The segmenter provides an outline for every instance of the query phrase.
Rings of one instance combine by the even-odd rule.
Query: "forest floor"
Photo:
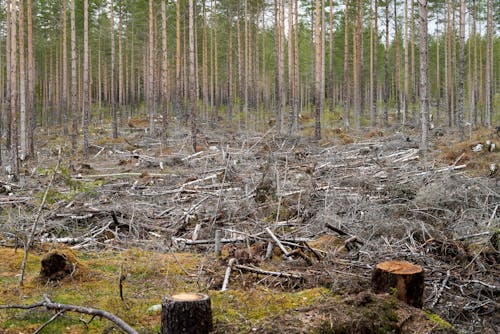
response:
[[[453,333],[500,333],[500,302],[500,172],[489,172],[489,164],[500,162],[500,152],[472,151],[477,144],[491,140],[500,145],[500,138],[489,130],[476,130],[469,141],[461,142],[451,139],[456,135],[434,131],[430,153],[423,159],[418,149],[418,137],[410,131],[373,131],[354,137],[340,131],[319,142],[299,137],[278,136],[274,133],[240,133],[208,129],[199,134],[200,152],[192,153],[188,131],[178,130],[169,137],[166,148],[144,131],[145,121],[136,118],[122,131],[123,138],[109,140],[109,129],[93,128],[90,159],[84,162],[72,156],[66,143],[56,132],[39,134],[37,160],[26,164],[18,184],[3,178],[0,184],[0,304],[23,305],[41,301],[44,293],[57,302],[101,308],[120,316],[141,333],[157,333],[160,323],[160,312],[149,307],[159,304],[163,296],[182,291],[208,292],[212,300],[216,333]],[[425,268],[424,310],[407,306],[390,295],[375,295],[369,291],[373,266],[384,260],[406,260]],[[37,329],[55,314],[43,309],[0,310],[0,333],[29,333]],[[66,313],[48,325],[46,333],[108,333],[114,330],[110,322],[77,315]],[[60,251],[74,266],[66,278],[40,277],[40,260],[49,251]],[[46,190],[47,196],[28,261],[24,287],[18,287],[23,248]],[[221,230],[224,245],[220,256],[214,256],[214,231]],[[221,291],[228,261],[236,258],[226,291]],[[267,249],[272,238],[267,228],[281,241],[289,254],[286,258],[276,244]],[[124,276],[123,301],[119,294],[119,276]],[[282,275],[260,274],[249,271],[267,270]]]

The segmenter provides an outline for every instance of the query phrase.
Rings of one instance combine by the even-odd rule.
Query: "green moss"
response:
[[[442,329],[452,329],[453,327],[450,323],[443,319],[438,315],[434,313],[429,310],[426,310],[426,314],[428,319],[439,326],[441,330]]]

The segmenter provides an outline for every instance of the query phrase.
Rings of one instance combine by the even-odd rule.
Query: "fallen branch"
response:
[[[282,243],[267,226],[265,229],[265,230],[271,237],[281,250],[287,258],[288,257],[290,256],[290,254],[287,249],[286,249]]]
[[[0,309],[31,309],[40,307],[44,307],[50,310],[55,310],[61,312],[73,312],[106,318],[108,320],[112,322],[116,325],[127,334],[138,334],[138,332],[129,325],[127,323],[117,316],[104,310],[97,309],[79,306],[75,305],[63,304],[53,302],[47,295],[44,295],[44,301],[29,305],[0,305]]]
[[[226,269],[225,275],[221,291],[226,291],[228,286],[229,280],[233,265],[238,261],[234,258],[231,258],[228,263],[228,265]]]
[[[234,267],[241,270],[264,275],[282,277],[298,279],[304,279],[302,278],[304,277],[299,274],[294,274],[290,273],[280,272],[269,271],[254,267],[251,267],[243,265],[234,265]]]
[[[433,301],[430,306],[432,308],[437,304],[448,281],[450,277],[450,270],[447,270],[446,276],[442,284]]]

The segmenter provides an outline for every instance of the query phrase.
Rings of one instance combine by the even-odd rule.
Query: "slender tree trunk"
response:
[[[202,89],[203,111],[203,116],[205,121],[208,121],[209,100],[208,83],[208,63],[207,28],[207,18],[205,0],[202,3],[202,13],[203,17],[202,26]]]
[[[110,0],[110,19],[111,23],[110,32],[111,54],[110,65],[111,66],[110,73],[110,103],[112,122],[112,138],[118,138],[118,122],[116,108],[115,85],[116,72],[115,65],[115,38],[114,29],[115,25],[114,12],[114,1]]]
[[[362,0],[357,0],[357,24],[355,38],[355,47],[354,80],[354,128],[358,130],[360,126],[361,104],[361,62],[361,54],[362,22]]]
[[[487,0],[487,18],[486,53],[486,84],[485,88],[486,92],[486,113],[485,117],[486,121],[486,126],[491,128],[492,124],[493,108],[493,40],[494,36],[493,29],[493,0]]]
[[[27,100],[28,122],[28,146],[29,156],[34,158],[34,134],[36,114],[35,101],[35,62],[34,58],[33,35],[33,23],[32,4],[32,0],[27,0],[27,54],[27,61],[28,65],[27,72],[27,85],[28,91]]]
[[[73,154],[76,155],[77,153],[77,138],[78,132],[77,111],[78,101],[77,103],[78,96],[77,98],[78,89],[77,85],[78,81],[77,74],[77,66],[76,43],[75,18],[75,1],[77,0],[72,0],[71,3],[71,73],[71,105],[72,127],[72,146]]]
[[[289,120],[289,134],[292,134],[296,130],[295,117],[295,106],[294,102],[295,96],[295,71],[294,67],[295,65],[294,56],[295,58],[294,49],[294,37],[295,39],[293,28],[294,30],[294,11],[293,7],[294,1],[289,0],[288,7],[288,75],[288,86]]]
[[[315,5],[315,72],[315,119],[315,139],[321,139],[321,116],[323,111],[322,108],[322,94],[323,94],[321,77],[323,69],[322,66],[322,29],[321,25],[322,21],[321,17],[322,15],[322,6],[320,0],[316,0]]]
[[[118,106],[115,112],[117,115],[117,122],[119,126],[123,125],[123,121],[124,97],[124,93],[125,89],[124,82],[124,76],[123,53],[123,33],[122,16],[120,11],[118,14],[118,32],[117,30],[118,36]]]
[[[349,115],[350,86],[349,79],[349,44],[348,40],[349,32],[349,15],[348,17],[349,11],[349,0],[345,0],[345,16],[344,20],[345,24],[344,47],[344,91],[343,97],[344,101],[344,124],[347,130],[350,126]]]
[[[280,11],[279,7],[281,3],[281,0],[274,0],[274,57],[274,83],[275,81],[274,90],[274,105],[275,109],[276,129],[279,135],[281,132],[281,118],[282,118],[280,106],[281,97],[280,96],[280,81],[279,64],[280,42]]]
[[[63,1],[62,16],[62,24],[63,28],[62,33],[62,101],[63,121],[63,127],[64,135],[67,136],[69,131],[68,123],[69,121],[68,96],[68,65],[67,42],[67,1]]]
[[[428,23],[427,14],[427,0],[419,0],[420,26],[420,106],[421,128],[421,142],[420,147],[422,154],[426,154],[428,147],[428,128],[429,106],[429,98],[428,94],[429,90],[428,67],[428,50],[427,27]]]
[[[196,110],[196,96],[197,98],[196,89],[195,62],[195,40],[194,11],[194,7],[193,0],[189,0],[189,64],[189,88],[190,110],[191,133],[192,145],[193,149],[196,153],[197,149],[197,139]]]
[[[162,95],[162,135],[161,137],[164,147],[167,143],[167,138],[168,116],[168,74],[167,41],[167,28],[166,5],[166,0],[162,0],[161,6],[162,26]]]
[[[411,116],[413,125],[416,125],[418,123],[418,119],[416,115],[416,108],[417,86],[417,78],[415,60],[415,28],[415,1],[411,1],[411,5],[410,9],[411,13],[410,27],[411,31],[410,36],[410,47],[411,51],[410,55],[411,59],[410,71],[411,85],[411,91],[409,99],[411,102],[412,107],[411,108]]]
[[[27,127],[28,127],[26,107],[26,86],[25,67],[24,32],[24,0],[19,0],[18,4],[19,6],[19,66],[19,81],[20,125],[20,149],[19,156],[20,160],[25,160],[29,155],[28,151],[27,138]]]
[[[334,63],[334,54],[333,50],[334,46],[333,23],[333,1],[331,0],[329,2],[329,66],[328,89],[328,108],[330,112],[334,112],[334,67],[333,69]]]
[[[407,125],[407,119],[409,108],[409,60],[408,37],[408,0],[405,0],[404,5],[404,42],[403,40],[404,46],[404,84],[403,107],[403,117],[402,121],[403,125]],[[438,44],[438,39],[436,39]],[[439,91],[439,85],[438,88]]]
[[[447,92],[446,96],[447,104],[447,119],[448,127],[453,127],[453,101],[452,103],[453,97],[453,81],[452,76],[453,78],[452,55],[452,41],[451,34],[452,36],[451,19],[451,0],[447,0],[447,50],[446,55],[447,55],[446,59],[447,65]]]
[[[374,128],[377,124],[377,97],[378,75],[378,47],[379,43],[378,38],[378,2],[374,0],[374,12],[373,17],[374,15],[373,33],[374,37],[372,42],[373,54],[373,66],[371,88],[371,123]]]
[[[278,65],[279,81],[279,116],[280,114],[279,123],[279,128],[281,132],[283,130],[286,102],[286,98],[285,83],[286,85],[285,76],[285,13],[285,0],[281,0],[279,7],[279,22],[280,20],[279,29],[279,61]]]
[[[441,60],[440,53],[439,29],[439,17],[436,23],[436,58],[436,84],[437,90],[436,95],[437,93],[436,101],[437,99],[436,105],[437,103],[436,110],[436,117],[435,122],[437,125],[440,121],[441,99],[441,88],[442,84],[440,81],[440,64]]]
[[[176,84],[175,107],[175,112],[179,122],[182,117],[182,95],[181,60],[181,33],[180,22],[181,18],[180,11],[181,11],[180,4],[180,0],[177,0],[176,3]]]
[[[83,133],[84,137],[83,150],[83,155],[84,159],[88,159],[89,137],[89,131],[90,105],[89,82],[89,33],[88,0],[84,0],[84,39],[83,80]]]
[[[395,48],[395,89],[396,109],[396,113],[398,121],[402,121],[401,112],[400,89],[400,53],[399,38],[398,23],[397,0],[394,0],[393,5],[394,3],[394,24],[395,34],[394,38]]]
[[[10,109],[11,119],[10,128],[11,140],[10,155],[11,169],[10,173],[16,183],[19,179],[19,167],[18,144],[17,108],[17,101],[18,97],[17,86],[17,32],[16,26],[17,24],[16,1],[12,1],[10,5],[10,32],[11,36],[10,41],[11,45],[10,50]]]
[[[11,39],[12,35],[11,28],[11,6],[13,6],[13,0],[6,0],[6,64],[6,70],[7,74],[6,87],[7,104],[6,109],[7,110],[6,117],[6,148],[9,152],[11,148],[11,138],[12,136],[11,131],[11,127],[12,121],[11,116],[11,71],[12,67],[11,62]]]
[[[460,140],[465,140],[464,125],[464,117],[465,113],[464,108],[464,89],[465,61],[465,12],[466,8],[465,4],[465,0],[460,0],[460,16],[459,20],[460,28],[460,39],[459,43],[460,47],[459,56],[459,63],[458,102],[458,106],[457,125],[459,129],[460,135]]]
[[[245,47],[244,56],[244,72],[243,77],[244,75],[243,94],[243,106],[245,118],[245,129],[248,129],[249,125],[249,112],[248,108],[249,98],[249,81],[251,80],[249,74],[249,31],[248,22],[249,18],[248,17],[248,1],[244,0],[244,35],[245,33],[244,40]]]
[[[385,15],[385,37],[386,41],[385,54],[385,59],[384,70],[385,74],[384,93],[384,112],[383,117],[385,126],[388,126],[388,122],[389,120],[388,116],[389,110],[389,66],[388,68],[389,62],[389,6],[390,2],[386,0]]]
[[[228,69],[227,89],[228,99],[228,121],[230,125],[232,125],[233,119],[233,69],[233,56],[232,58],[233,50],[232,52],[233,47],[232,24],[233,26],[232,11],[228,8],[228,48],[227,52],[228,62],[227,61]]]
[[[153,0],[149,0],[149,26],[149,39],[148,46],[149,44],[148,61],[148,83],[147,102],[150,124],[150,134],[154,136],[155,134],[155,124],[154,91],[154,58],[155,54],[154,45],[154,28],[153,5]]]
[[[473,30],[474,44],[473,75],[473,94],[474,98],[473,109],[473,125],[478,125],[478,110],[477,112],[478,104],[477,105],[478,98],[478,78],[477,43],[477,33],[476,29],[477,19],[477,5],[476,0],[473,0]]]

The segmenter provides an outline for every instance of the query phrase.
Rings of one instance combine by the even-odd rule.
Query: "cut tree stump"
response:
[[[165,297],[162,302],[162,313],[161,334],[175,334],[179,333],[190,334],[207,334],[213,329],[210,297],[208,295],[199,293],[181,293],[169,297]]]
[[[423,304],[424,278],[424,271],[422,267],[405,261],[390,261],[377,264],[372,276],[372,288],[375,293],[386,292],[391,293],[393,289],[396,289],[397,298],[402,301],[415,307],[422,308]]]

